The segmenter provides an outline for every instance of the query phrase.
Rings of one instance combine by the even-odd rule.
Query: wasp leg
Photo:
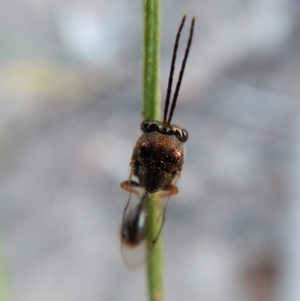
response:
[[[174,185],[167,185],[167,187],[166,185],[158,195],[159,198],[163,198],[168,197],[168,199],[172,196],[177,194],[179,191],[178,187]]]
[[[136,182],[131,180],[132,181],[125,181],[120,184],[121,188],[124,189],[124,190],[134,194],[139,198],[141,198],[143,195],[143,190],[144,190],[140,185],[140,184]]]

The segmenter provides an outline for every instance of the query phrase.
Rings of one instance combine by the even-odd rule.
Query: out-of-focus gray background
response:
[[[141,61],[142,1],[98,0],[82,1],[13,0],[0,2],[0,234],[1,247],[15,301],[48,301],[147,300],[144,268],[134,272],[127,270],[122,263],[118,235],[126,194],[119,186],[120,182],[127,179],[132,148],[140,133],[141,111]],[[186,163],[179,183],[180,193],[171,200],[164,229],[165,245],[165,282],[166,300],[243,301],[300,300],[300,296],[293,292],[293,281],[299,282],[294,242],[300,240],[295,229],[300,212],[294,209],[299,179],[297,175],[297,138],[299,126],[300,40],[300,2],[293,0],[212,0],[171,1],[163,0],[162,7],[161,89],[164,100],[175,34],[183,14],[197,17],[194,39],[173,121],[189,130]],[[183,33],[178,58],[180,63],[186,43],[188,28]]]

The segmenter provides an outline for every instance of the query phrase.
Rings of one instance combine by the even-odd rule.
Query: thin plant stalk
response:
[[[143,39],[143,115],[144,119],[160,120],[160,61],[160,0],[144,0],[143,11],[144,18]],[[149,194],[147,201],[147,226],[148,230],[147,245],[148,253],[149,257],[147,265],[147,277],[148,283],[149,301],[163,301],[163,253],[162,232],[153,248],[153,242],[160,228],[160,224],[157,220],[162,216],[160,200],[155,194]]]

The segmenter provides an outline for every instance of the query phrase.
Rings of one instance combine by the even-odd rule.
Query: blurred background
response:
[[[119,183],[127,179],[132,149],[140,133],[141,111],[141,71],[142,1],[114,0],[63,1],[49,0],[12,0],[0,2],[0,229],[1,269],[9,284],[0,290],[0,301],[46,301],[147,300],[144,267],[134,272],[127,270],[122,261],[118,234],[127,193],[120,189]],[[164,101],[175,35],[183,14],[197,17],[194,38],[173,122],[189,130],[186,163],[179,183],[180,193],[171,200],[164,229],[165,245],[165,282],[166,300],[241,301],[300,301],[300,126],[299,102],[300,56],[300,2],[295,0],[189,0],[163,0],[162,5],[161,90]],[[181,62],[188,34],[187,25],[183,32],[178,57],[178,67]],[[13,297],[4,294],[8,288]]]

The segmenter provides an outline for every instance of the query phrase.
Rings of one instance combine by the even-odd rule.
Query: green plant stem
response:
[[[161,201],[154,193],[148,197],[147,202],[148,213],[147,218],[148,233],[147,242],[148,253],[147,272],[148,285],[149,299],[151,301],[161,301],[164,299],[163,296],[163,236],[161,232],[159,236],[154,246],[153,247],[153,242],[160,230],[161,223],[158,222],[158,218],[161,218]]]
[[[159,70],[160,54],[160,0],[144,0],[144,21],[143,44],[143,113],[144,119],[149,119],[160,120],[160,74]]]
[[[160,74],[159,70],[160,56],[160,0],[144,0],[144,21],[143,44],[143,115],[144,119],[149,119],[160,120]],[[160,224],[157,219],[162,216],[160,200],[155,194],[150,194],[146,200],[147,206],[147,226],[148,230],[147,245],[149,259],[147,265],[147,270],[149,301],[163,301],[163,255],[162,232],[155,245],[153,248],[153,242],[160,228]]]

